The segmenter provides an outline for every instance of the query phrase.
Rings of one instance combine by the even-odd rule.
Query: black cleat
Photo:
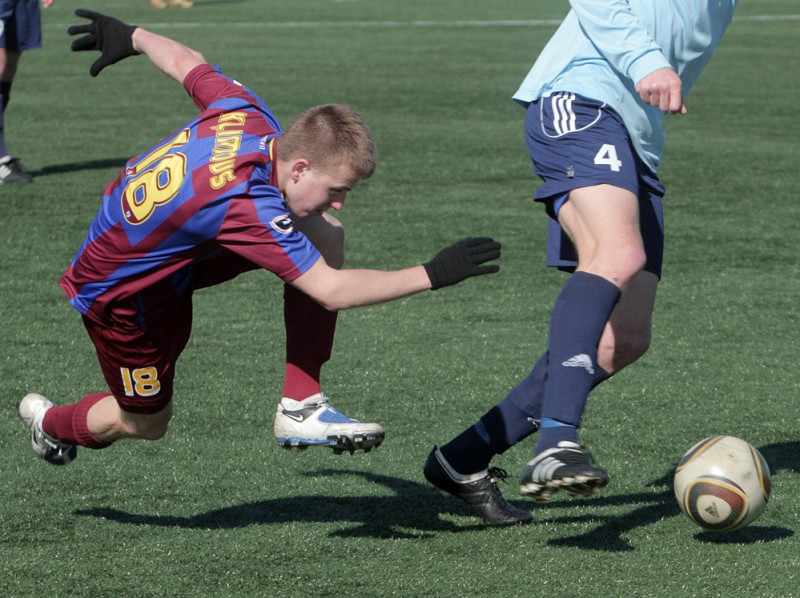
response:
[[[12,184],[19,183],[26,184],[33,182],[33,177],[25,171],[19,159],[9,156],[0,160],[0,184]]]
[[[450,467],[436,446],[426,459],[423,471],[428,487],[438,491],[445,496],[452,495],[464,501],[482,518],[489,524],[515,524],[528,523],[532,521],[532,515],[527,511],[518,508],[510,504],[502,495],[496,483],[497,479],[504,480],[508,474],[500,468],[489,468],[484,476],[475,475],[476,479],[469,481],[458,481],[452,477]]]

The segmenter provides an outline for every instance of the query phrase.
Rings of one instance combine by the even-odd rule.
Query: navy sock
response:
[[[534,453],[537,454],[548,448],[557,446],[559,442],[564,441],[578,442],[576,426],[548,418],[543,418]]]
[[[439,447],[440,451],[452,468],[460,474],[468,475],[485,470],[494,455],[491,445],[479,433],[475,424],[469,427],[445,445]]]
[[[538,430],[547,358],[547,353],[539,360],[529,375],[513,389],[504,399],[485,414],[472,426],[445,445],[439,448],[448,462],[456,471],[465,475],[485,470],[495,455],[502,453],[515,444]]]
[[[537,430],[539,426],[541,417],[541,408],[549,354],[545,352],[539,359],[530,372],[517,386],[512,389],[498,406],[502,406],[507,403],[515,405],[529,417],[533,419]],[[525,437],[514,439],[509,435],[509,447]]]
[[[4,115],[5,109],[8,104],[10,97],[10,91],[12,82],[8,81],[0,81],[0,158],[9,154],[5,141],[4,134]]]
[[[544,387],[549,359],[549,352],[546,352],[538,361],[528,376],[514,388],[498,406],[502,409],[507,402],[511,402],[518,407],[535,426],[534,432],[541,427],[542,415],[542,403],[544,392]],[[602,367],[597,364],[594,368],[595,372],[591,382],[591,390],[612,376]],[[511,433],[506,434],[507,447],[512,446],[533,432],[528,431],[524,434],[515,435]]]
[[[8,104],[10,97],[10,90],[12,85],[12,81],[0,81],[0,106],[4,112]]]
[[[527,377],[520,382],[503,400],[485,414],[474,424],[448,443],[440,447],[440,451],[448,462],[456,471],[465,475],[479,472],[487,469],[493,457],[504,452],[509,448],[541,429],[540,434],[552,436],[552,447],[564,438],[558,433],[566,431],[552,429],[552,423],[548,423],[546,430],[541,425],[541,407],[549,353],[544,353]],[[609,378],[610,374],[598,365],[592,383],[592,389]]]
[[[609,375],[596,364],[598,344],[605,326],[620,296],[620,291],[613,283],[599,276],[583,272],[575,272],[565,285],[554,305],[550,321],[549,356],[542,402],[541,418],[547,424],[540,434],[534,452],[538,453],[557,444],[561,440],[577,440],[577,432],[590,390],[599,383],[595,378]]]

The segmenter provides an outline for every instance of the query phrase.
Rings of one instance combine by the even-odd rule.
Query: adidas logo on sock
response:
[[[584,368],[591,376],[595,373],[592,360],[587,354],[578,354],[564,361],[561,365],[567,367],[579,367]]]

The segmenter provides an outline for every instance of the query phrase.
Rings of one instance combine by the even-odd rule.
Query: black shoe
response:
[[[24,170],[19,159],[17,158],[9,157],[4,161],[0,163],[0,184],[22,183],[24,184],[33,182],[33,177]]]
[[[484,476],[474,481],[462,482],[456,480],[448,473],[446,463],[437,446],[433,448],[426,460],[423,471],[428,487],[437,490],[445,496],[450,495],[456,496],[470,505],[475,512],[487,522],[493,524],[509,524],[528,523],[533,520],[531,514],[527,511],[515,507],[505,500],[497,486],[496,479],[504,480],[508,474],[500,468],[489,468]]]
[[[563,489],[572,495],[587,496],[600,491],[608,484],[610,477],[606,471],[594,465],[592,455],[578,444],[568,441],[560,441],[557,447],[548,449],[537,455],[528,463],[522,476],[520,492],[532,498],[537,502],[547,502],[557,490]]]

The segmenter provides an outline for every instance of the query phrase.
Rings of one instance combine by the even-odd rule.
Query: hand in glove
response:
[[[75,25],[68,28],[69,35],[87,34],[74,40],[71,46],[72,51],[100,50],[101,55],[92,65],[90,69],[91,76],[96,77],[102,69],[130,56],[140,54],[133,48],[132,35],[137,26],[128,25],[116,19],[95,12],[82,9],[75,10],[76,16],[90,19],[92,23],[81,25]]]
[[[499,268],[497,264],[483,265],[485,262],[497,259],[500,255],[501,244],[488,237],[480,237],[478,238],[466,238],[442,250],[431,260],[423,265],[432,284],[432,290],[455,284],[470,277],[498,272]]]

